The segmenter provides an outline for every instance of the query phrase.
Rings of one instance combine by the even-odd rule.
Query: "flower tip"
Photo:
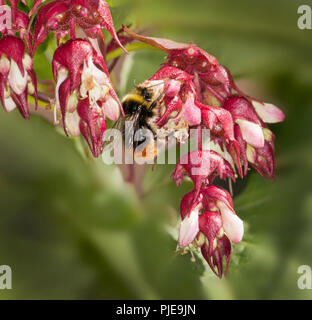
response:
[[[218,201],[218,206],[221,212],[223,224],[224,229],[227,235],[233,243],[238,244],[242,240],[244,232],[244,227],[243,222],[232,210],[228,208],[228,206],[221,201]]]
[[[285,117],[285,114],[276,106],[272,104],[266,103],[262,103],[254,101],[252,103],[257,113],[262,120],[266,123],[278,123],[284,121]]]
[[[8,78],[9,78],[10,85],[12,89],[15,93],[19,95],[23,93],[27,85],[27,74],[24,69],[24,74],[22,74],[20,69],[16,62],[13,60],[11,60],[11,65],[9,74]]]
[[[117,121],[119,117],[120,113],[120,111],[119,104],[111,97],[110,96],[104,104],[105,115],[111,120],[113,121]]]
[[[236,244],[240,243],[243,237],[244,233],[244,227],[243,222],[236,214],[233,219],[234,220],[236,220],[235,222],[233,221],[233,224],[231,230],[228,230],[227,234],[229,234],[229,236],[232,242]]]
[[[191,95],[189,95],[189,96],[184,104],[183,108],[182,115],[187,122],[190,126],[195,126],[200,124],[201,122],[201,110],[195,105],[194,101],[194,97]]]
[[[185,217],[181,223],[179,235],[179,245],[182,247],[187,247],[195,238],[199,231],[198,214],[198,209],[195,208],[195,209],[190,212],[190,214]]]
[[[264,137],[263,132],[261,126],[253,122],[245,120],[239,119],[236,120],[236,121],[240,128],[242,133],[243,139],[249,144],[257,148],[262,148],[264,145]]]

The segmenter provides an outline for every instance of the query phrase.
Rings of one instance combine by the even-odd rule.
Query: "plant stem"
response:
[[[150,45],[143,43],[132,43],[126,46],[125,47],[128,52],[139,50],[150,49],[157,50],[161,50]],[[107,62],[116,58],[126,53],[120,48],[118,48],[114,50],[108,53],[107,52],[106,60]]]

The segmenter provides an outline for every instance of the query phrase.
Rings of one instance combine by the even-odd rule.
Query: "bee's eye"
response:
[[[150,101],[151,100],[151,96],[147,89],[145,87],[142,91],[142,95],[143,97],[146,101]]]

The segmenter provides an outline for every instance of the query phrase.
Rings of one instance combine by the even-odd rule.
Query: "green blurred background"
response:
[[[193,186],[185,181],[178,189],[170,178],[173,166],[161,165],[148,169],[144,178],[144,197],[138,197],[133,187],[123,182],[118,168],[104,165],[101,160],[84,159],[73,140],[66,138],[47,121],[37,115],[33,115],[31,121],[24,121],[17,112],[0,114],[0,264],[11,265],[13,290],[0,290],[0,299],[311,299],[312,291],[297,289],[298,267],[302,265],[312,266],[312,125],[312,30],[302,31],[297,28],[298,6],[302,4],[312,5],[312,1],[280,0],[133,0],[110,1],[116,27],[130,23],[155,35],[185,42],[192,41],[219,59],[220,63],[229,68],[241,89],[261,100],[274,103],[282,108],[286,114],[285,122],[271,127],[276,135],[276,151],[277,169],[275,182],[267,181],[252,171],[244,191],[236,197],[234,203],[237,214],[244,220],[246,232],[242,243],[234,246],[229,273],[226,279],[218,280],[199,257],[192,263],[189,254],[181,256],[175,253],[180,198]],[[164,54],[157,51],[141,50],[127,56],[119,88],[120,96],[132,88],[134,78],[137,83],[153,75],[164,58]],[[48,55],[43,50],[36,56],[35,67],[40,78],[50,78]]]

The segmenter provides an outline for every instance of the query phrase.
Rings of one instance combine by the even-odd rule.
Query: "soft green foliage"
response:
[[[266,181],[252,171],[243,192],[235,198],[234,205],[238,215],[244,220],[246,232],[242,244],[234,246],[228,277],[219,281],[199,257],[195,263],[190,261],[190,253],[182,256],[175,253],[179,203],[183,194],[192,188],[191,183],[185,182],[178,189],[170,178],[174,165],[157,165],[153,171],[149,166],[144,181],[145,197],[138,197],[132,187],[124,183],[117,167],[107,166],[99,160],[85,159],[77,149],[78,143],[57,132],[53,125],[33,115],[31,121],[22,120],[17,112],[0,115],[0,256],[0,264],[10,264],[13,274],[13,290],[0,290],[0,298],[74,298],[177,299],[181,298],[200,299],[285,299],[312,298],[312,292],[297,289],[297,267],[304,264],[312,266],[312,192],[311,185],[312,167],[311,120],[312,80],[311,31],[300,31],[297,27],[297,8],[303,1],[287,0],[263,1],[237,0],[198,0],[108,1],[113,7],[113,15],[118,24],[138,21],[143,27],[153,27],[153,34],[185,42],[192,41],[219,58],[220,62],[230,68],[241,87],[255,97],[278,105],[286,112],[286,122],[271,127],[277,137],[277,173],[275,182]],[[120,88],[121,94],[132,89],[134,79],[139,83],[152,75],[163,61],[164,53],[148,49],[131,52],[130,72],[124,88]],[[48,44],[35,59],[35,68],[41,78],[51,78]]]

